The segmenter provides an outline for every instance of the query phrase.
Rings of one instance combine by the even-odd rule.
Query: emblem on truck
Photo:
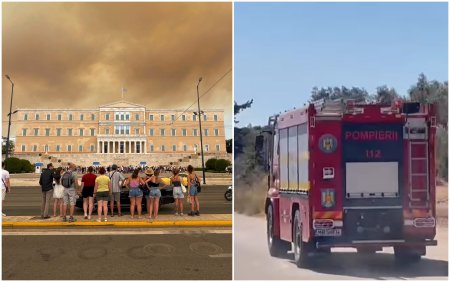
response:
[[[322,135],[319,140],[319,148],[320,148],[322,152],[327,153],[327,154],[332,153],[336,150],[337,146],[337,140],[333,135],[329,134],[324,134],[326,135]]]
[[[331,208],[335,206],[335,190],[333,189],[325,189],[321,190],[321,205],[326,208]]]

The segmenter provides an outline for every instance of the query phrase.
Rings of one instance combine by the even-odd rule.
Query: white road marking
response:
[[[230,253],[225,253],[221,254],[209,255],[209,257],[214,258],[225,258],[232,257],[232,254]]]
[[[172,235],[188,235],[211,234],[232,234],[232,229],[218,229],[216,230],[94,230],[96,231],[88,230],[82,230],[84,231],[76,230],[46,231],[7,231],[3,230],[2,235],[5,236],[36,236],[59,235],[120,235]]]

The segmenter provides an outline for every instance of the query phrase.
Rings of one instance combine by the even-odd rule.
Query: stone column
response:
[[[113,141],[113,154],[115,154],[115,143],[117,142]]]
[[[100,141],[97,141],[97,153],[100,153]]]
[[[137,153],[137,141],[133,141],[134,143],[134,153]]]
[[[141,142],[143,143],[143,151],[146,155],[147,151],[146,149],[147,149],[146,145],[147,145],[146,141]]]

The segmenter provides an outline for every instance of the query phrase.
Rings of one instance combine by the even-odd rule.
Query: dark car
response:
[[[160,207],[163,205],[174,203],[175,201],[173,197],[173,187],[168,187],[161,189],[160,205],[158,206]],[[120,200],[121,208],[129,210],[130,206],[130,201],[128,196],[129,194],[129,189],[124,187],[122,187],[120,196]],[[76,203],[76,207],[83,209],[83,199],[81,196],[77,199]],[[146,210],[146,200],[144,195],[142,202],[143,211],[144,210]],[[95,198],[94,199],[94,210],[97,210],[97,204]],[[116,205],[115,204],[115,209],[117,209]],[[109,203],[108,206],[109,208]]]

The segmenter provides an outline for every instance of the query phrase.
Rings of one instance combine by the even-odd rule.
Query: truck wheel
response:
[[[286,256],[287,253],[290,249],[290,243],[282,240],[274,236],[274,232],[273,227],[274,224],[273,209],[272,205],[269,205],[267,209],[267,239],[270,255],[274,257],[281,257]]]
[[[311,251],[311,245],[302,241],[302,227],[300,223],[300,213],[298,209],[295,213],[293,231],[293,237],[294,259],[296,264],[299,268],[303,267],[308,266],[309,261],[308,258],[308,252]]]
[[[394,247],[394,252],[395,258],[398,263],[410,263],[419,262],[421,259],[421,255],[413,250],[407,249],[400,247]]]

